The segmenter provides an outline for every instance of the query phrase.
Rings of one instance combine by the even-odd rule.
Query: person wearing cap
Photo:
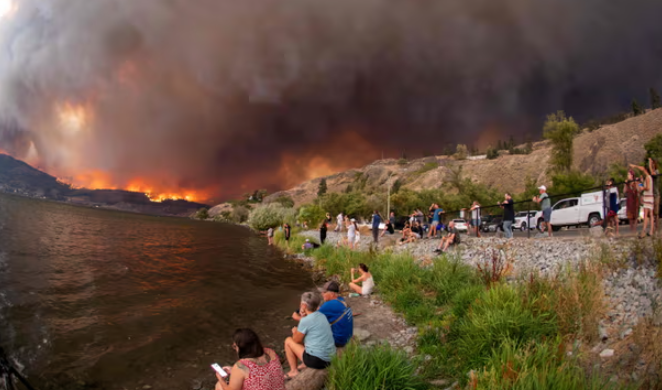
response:
[[[310,239],[306,239],[305,243],[302,246],[302,250],[315,249],[319,247],[319,244],[311,242]]]
[[[349,342],[353,335],[353,316],[352,311],[343,298],[339,296],[340,288],[339,284],[334,281],[329,281],[320,289],[324,302],[318,311],[325,315],[331,327],[336,348],[342,348]],[[297,311],[291,316],[295,321],[300,321],[302,317]]]
[[[533,197],[533,201],[541,204],[542,211],[544,224],[542,231],[544,234],[545,228],[548,232],[548,236],[552,238],[552,233],[551,216],[552,212],[551,203],[549,196],[546,192],[547,188],[543,185],[538,188],[541,195]]]

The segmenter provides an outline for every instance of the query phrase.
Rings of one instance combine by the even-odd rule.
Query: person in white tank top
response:
[[[353,291],[360,294],[364,296],[369,296],[373,291],[375,285],[374,280],[366,264],[360,263],[358,269],[361,275],[357,278],[355,278],[355,272],[358,270],[352,267],[351,272],[351,276],[352,282],[348,285]],[[362,285],[358,285],[359,282]]]

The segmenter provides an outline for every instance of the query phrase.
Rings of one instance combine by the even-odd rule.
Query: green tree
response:
[[[319,184],[318,188],[317,197],[322,196],[327,193],[327,183],[326,178],[322,178]]]
[[[658,134],[653,137],[647,142],[646,142],[644,146],[646,153],[646,157],[655,159],[657,161],[662,161],[662,134]]]
[[[299,209],[298,218],[301,221],[306,221],[309,227],[313,228],[320,224],[324,220],[326,211],[316,204],[306,204]]]
[[[548,116],[544,126],[543,133],[544,138],[552,141],[552,155],[551,164],[556,171],[567,171],[571,169],[573,160],[573,139],[575,135],[579,133],[579,127],[572,117],[567,118],[562,110]]]
[[[632,111],[634,116],[637,116],[643,114],[644,112],[640,105],[638,103],[636,99],[633,99],[632,104]]]
[[[584,174],[575,170],[560,172],[552,176],[552,185],[548,192],[553,195],[572,194],[579,194],[599,185],[598,179],[589,174]]]
[[[250,213],[250,211],[248,208],[241,206],[235,206],[232,211],[230,215],[230,220],[235,223],[243,223],[247,221]]]
[[[651,108],[654,110],[658,108],[662,107],[660,100],[660,96],[655,89],[651,87],[650,90]]]

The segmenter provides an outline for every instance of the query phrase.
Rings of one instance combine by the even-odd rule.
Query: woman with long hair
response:
[[[639,195],[638,184],[635,178],[634,172],[629,169],[626,183],[625,183],[623,191],[626,197],[626,212],[631,232],[636,232],[639,214],[639,210],[640,206],[639,201]]]
[[[230,373],[228,382],[217,373],[216,374],[218,381],[214,390],[285,390],[282,366],[278,356],[273,350],[263,347],[258,336],[252,329],[237,329],[234,335],[232,348],[236,351],[239,359],[233,367],[224,367],[225,371]]]
[[[652,172],[656,172],[657,166],[653,159],[649,158],[648,161],[648,167],[633,165],[631,163],[630,167],[638,169],[644,173],[644,182],[642,202],[643,203],[644,215],[643,227],[642,232],[639,238],[643,238],[645,235],[654,236],[655,232],[655,227],[654,212],[655,204]],[[650,224],[649,232],[646,234],[646,228],[647,224]]]
[[[352,282],[348,285],[353,291],[362,295],[365,296],[372,294],[375,285],[373,277],[369,271],[368,265],[361,263],[358,269],[361,275],[355,279],[355,272],[358,270],[354,268],[351,269],[351,276]],[[360,287],[357,283],[361,283]]]

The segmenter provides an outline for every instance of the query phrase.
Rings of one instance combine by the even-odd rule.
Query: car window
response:
[[[573,207],[578,205],[578,200],[576,199],[572,200],[569,201],[569,206],[567,207]]]
[[[554,208],[556,210],[564,209],[564,208],[568,207],[568,201],[561,201],[563,202],[559,202]]]

